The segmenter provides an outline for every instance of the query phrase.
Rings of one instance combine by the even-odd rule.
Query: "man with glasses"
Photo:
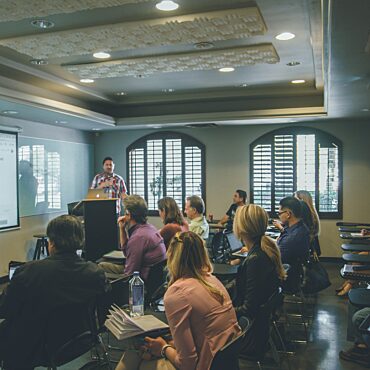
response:
[[[293,197],[287,197],[280,200],[278,213],[280,221],[274,221],[274,225],[281,231],[281,234],[277,240],[277,244],[280,250],[282,262],[290,265],[290,269],[288,272],[288,280],[287,287],[292,288],[297,285],[301,269],[301,264],[308,259],[310,245],[309,230],[302,220],[302,207],[300,201]]]

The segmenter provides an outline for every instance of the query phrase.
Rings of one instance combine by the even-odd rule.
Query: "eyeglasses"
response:
[[[279,211],[278,214],[279,216],[289,211],[286,210],[284,211]]]

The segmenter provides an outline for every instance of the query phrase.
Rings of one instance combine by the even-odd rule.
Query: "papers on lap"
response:
[[[139,335],[152,331],[156,330],[169,329],[168,325],[163,322],[152,315],[146,315],[139,317],[131,318],[127,313],[117,306],[113,305],[109,311],[108,319],[105,321],[105,325],[118,340],[122,340]]]
[[[103,255],[104,258],[118,260],[122,260],[126,258],[121,250],[114,250],[110,252]]]

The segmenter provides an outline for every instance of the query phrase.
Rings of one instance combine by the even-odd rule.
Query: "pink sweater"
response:
[[[225,288],[217,278],[211,275],[207,275],[207,281],[222,291],[226,297],[223,306],[214,298],[210,294],[196,279],[191,278],[179,280],[169,287],[164,297],[165,311],[174,341],[176,349],[178,354],[176,358],[176,368],[182,370],[208,370],[217,351],[240,332],[235,313],[231,300]]]

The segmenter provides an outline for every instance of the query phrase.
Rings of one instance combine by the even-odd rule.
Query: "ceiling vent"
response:
[[[205,128],[218,127],[218,125],[214,123],[192,123],[194,124],[189,124],[185,125],[185,127],[190,128]]]

